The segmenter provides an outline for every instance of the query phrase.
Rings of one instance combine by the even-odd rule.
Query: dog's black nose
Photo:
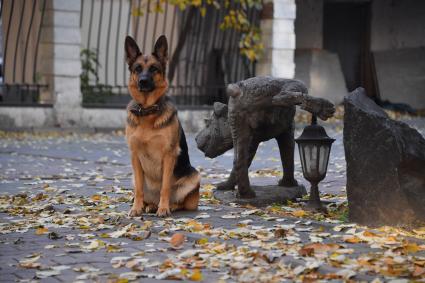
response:
[[[149,76],[143,75],[139,77],[138,86],[140,91],[148,92],[152,91],[155,87],[154,85],[153,78]]]
[[[139,81],[139,85],[142,86],[149,84],[150,79],[146,76],[144,76],[140,78]]]

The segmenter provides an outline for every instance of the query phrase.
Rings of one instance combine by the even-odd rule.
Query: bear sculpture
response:
[[[332,117],[335,111],[334,105],[326,99],[309,96],[306,86],[301,82],[297,80],[268,77],[255,77],[228,85],[227,92],[229,99],[228,105],[218,102],[214,103],[214,110],[211,118],[206,119],[206,127],[197,134],[196,139],[197,146],[207,157],[214,158],[224,153],[234,147],[234,158],[233,167],[228,180],[217,185],[217,190],[234,190],[237,184],[237,197],[244,198],[255,198],[255,193],[250,186],[248,174],[248,170],[254,157],[260,142],[275,138],[278,144],[284,175],[279,182],[280,186],[292,187],[299,185],[294,177],[294,118],[297,105],[324,120]]]

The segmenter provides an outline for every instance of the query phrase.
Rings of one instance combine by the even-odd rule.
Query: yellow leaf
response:
[[[92,201],[100,201],[101,200],[101,196],[99,195],[92,195],[91,198]]]
[[[368,237],[378,237],[378,235],[370,231],[364,231],[363,234],[363,236]]]
[[[404,250],[408,253],[415,253],[419,251],[420,250],[419,246],[415,243],[409,243],[409,242],[404,245]]]
[[[201,272],[199,271],[201,270],[195,269],[194,271],[189,278],[190,280],[195,281],[201,281],[203,280],[203,276]]]
[[[204,245],[208,243],[208,238],[202,238],[200,239],[199,239],[195,242],[200,245]]]
[[[351,236],[353,237],[348,237],[344,238],[344,241],[348,243],[352,243],[353,244],[361,242],[361,239],[355,236]]]
[[[48,233],[48,228],[44,228],[45,227],[41,228],[38,228],[35,233],[37,235],[42,235]]]
[[[292,211],[292,215],[296,217],[302,217],[306,215],[307,213],[303,210],[297,210],[293,212]]]

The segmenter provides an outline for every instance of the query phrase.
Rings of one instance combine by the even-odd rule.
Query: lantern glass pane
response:
[[[316,145],[312,144],[306,144],[305,147],[305,163],[306,165],[305,170],[308,176],[312,176],[317,174],[318,170],[318,159],[317,161],[318,156],[317,151],[318,149]]]
[[[319,169],[319,174],[323,176],[326,174],[327,164],[329,159],[329,155],[330,147],[327,145],[322,145],[320,146]]]
[[[303,172],[305,175],[305,170],[306,166],[305,161],[305,152],[304,148],[305,148],[304,144],[299,144],[299,148],[300,158]]]

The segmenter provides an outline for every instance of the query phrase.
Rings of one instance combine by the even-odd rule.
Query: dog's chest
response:
[[[151,129],[143,127],[138,127],[137,129],[127,136],[127,137],[132,154],[136,154],[139,159],[144,172],[145,177],[153,181],[160,181],[162,177],[162,171],[164,156],[169,153],[172,147],[170,137],[168,137],[168,132],[160,129]]]

